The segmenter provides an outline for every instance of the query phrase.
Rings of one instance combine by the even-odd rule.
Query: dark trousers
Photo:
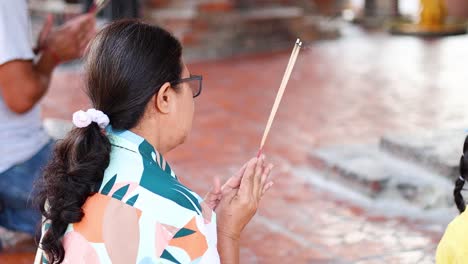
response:
[[[0,226],[15,231],[19,231],[34,235],[37,227],[41,220],[39,209],[35,206],[34,201],[35,197],[33,192],[35,183],[42,174],[42,170],[48,162],[51,156],[54,145],[55,143],[51,142],[45,146],[35,155],[30,159],[20,164],[14,166],[4,172],[0,173]]]

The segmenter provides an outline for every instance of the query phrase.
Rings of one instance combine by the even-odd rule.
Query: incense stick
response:
[[[298,46],[300,42],[300,39],[298,38],[295,43],[293,48],[284,74],[281,82],[280,87],[282,86],[286,79],[286,74],[291,66],[295,51],[296,51],[299,46]],[[275,102],[278,98],[279,93],[278,95],[277,93],[277,99],[276,97]]]
[[[295,55],[297,49],[300,42],[300,39],[298,38],[295,43],[292,50],[287,66],[283,75],[283,77],[280,85],[280,89],[279,89],[275,99],[275,103],[274,104],[280,100],[281,95],[280,91],[283,86],[285,82],[290,68]],[[262,138],[262,142],[258,152],[257,157],[260,157],[262,150],[264,144],[266,139],[266,134],[268,134],[269,129],[269,125],[272,121],[272,120],[273,108],[267,123],[267,127],[265,128],[263,137]]]
[[[287,66],[279,89],[273,106],[266,126],[257,156],[258,158],[261,154],[268,135],[277,111],[283,95],[296,61],[297,57],[302,46],[302,42],[298,39],[293,49],[289,62]]]

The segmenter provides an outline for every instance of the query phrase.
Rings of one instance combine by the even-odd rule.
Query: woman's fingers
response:
[[[214,210],[218,204],[222,197],[222,194],[220,185],[220,181],[218,177],[215,177],[213,180],[213,185],[207,195],[206,195],[204,200],[208,206]]]
[[[220,179],[217,177],[216,176],[213,180],[213,193],[221,193],[221,188]]]
[[[260,187],[259,196],[260,198],[263,194],[263,193],[265,186],[269,181],[270,174],[274,166],[270,163],[271,164],[266,165],[264,170],[263,171],[261,178]]]
[[[255,171],[257,163],[258,158],[252,158],[248,163],[244,173],[242,177],[239,189],[239,196],[244,197],[250,197],[252,193],[253,189],[253,183],[255,176]]]
[[[262,193],[261,195],[263,196],[274,184],[274,182],[270,181],[268,182],[267,182],[263,188]]]
[[[265,156],[263,155],[259,158],[250,160],[246,168],[240,185],[239,196],[244,198],[253,199],[258,202],[266,191],[271,188],[272,184],[269,180],[269,178],[273,165],[265,163]]]
[[[222,207],[226,208],[229,207],[232,202],[232,201],[238,194],[238,190],[234,189],[223,194],[219,201],[217,205],[219,205],[214,209],[224,208]]]
[[[246,169],[249,162],[248,160],[241,168],[233,177],[235,178],[239,178],[240,179],[243,175]]]
[[[257,161],[256,167],[255,169],[255,173],[256,177],[257,175],[261,175],[262,171],[263,171],[263,167],[265,159],[265,157],[266,156],[262,155],[261,156]]]
[[[259,195],[261,192],[261,187],[262,189],[261,183],[261,179],[263,172],[265,156],[263,155],[261,155],[257,162],[255,170],[255,174],[253,184],[253,191],[252,195],[258,200],[260,196]]]
[[[262,198],[264,187],[265,189],[265,184],[269,181],[269,177],[273,166],[272,164],[267,164],[269,165],[265,165],[261,175],[259,178],[259,188],[255,191],[258,191],[255,193],[258,200],[259,200]]]
[[[249,162],[246,162],[238,172],[227,180],[226,182],[221,188],[222,191],[228,191],[232,189],[239,188],[241,181],[242,177],[244,174],[246,169]]]
[[[211,194],[212,195],[208,195],[204,202],[213,210],[215,210],[219,203],[222,198],[222,196],[221,195],[217,195]]]

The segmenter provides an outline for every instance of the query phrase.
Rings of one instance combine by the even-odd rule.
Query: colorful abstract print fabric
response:
[[[69,225],[62,240],[65,250],[65,263],[84,263],[88,264],[99,263],[136,263],[140,264],[163,263],[220,263],[217,250],[216,215],[202,200],[199,196],[180,183],[169,165],[159,153],[144,139],[129,131],[118,132],[108,128],[108,134],[112,147],[109,166],[106,170],[99,192],[88,199],[83,207],[84,216],[81,222]]]

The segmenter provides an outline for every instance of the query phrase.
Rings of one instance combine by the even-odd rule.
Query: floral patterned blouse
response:
[[[140,264],[161,263],[220,263],[217,248],[216,215],[203,201],[201,197],[180,183],[176,175],[164,158],[143,138],[129,131],[114,131],[109,127],[107,131],[112,147],[110,157],[110,163],[104,174],[104,178],[98,193],[88,198],[83,207],[84,216],[81,222],[69,225],[63,237],[63,243],[65,250],[65,259],[63,263],[84,263],[88,264],[99,263],[136,263]],[[43,256],[43,264],[47,262]],[[48,228],[46,223],[44,229]]]

